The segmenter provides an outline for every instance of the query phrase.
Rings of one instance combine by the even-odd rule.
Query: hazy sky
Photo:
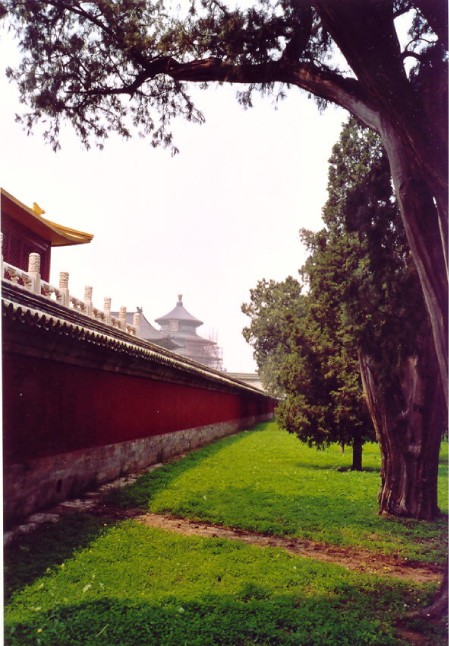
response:
[[[269,99],[258,99],[254,108],[246,112],[237,104],[233,87],[216,87],[203,91],[196,89],[197,103],[207,119],[202,127],[178,120],[173,127],[180,154],[171,158],[169,151],[153,149],[148,142],[137,137],[126,141],[114,136],[107,141],[104,150],[84,150],[69,127],[62,133],[62,150],[55,153],[44,141],[39,130],[28,137],[14,121],[14,114],[20,111],[16,88],[5,80],[3,68],[15,58],[14,49],[4,41],[0,46],[1,75],[0,82],[0,185],[29,207],[36,201],[46,212],[45,218],[95,235],[90,245],[55,249],[52,254],[51,283],[58,284],[59,271],[70,271],[69,291],[82,299],[85,285],[92,285],[94,305],[101,308],[104,296],[111,296],[113,310],[125,305],[131,311],[140,305],[150,323],[173,308],[180,292],[187,310],[205,323],[197,332],[205,337],[214,336],[223,349],[224,367],[229,371],[254,371],[252,351],[240,333],[249,320],[240,311],[241,303],[249,301],[249,291],[262,278],[281,280],[296,273],[305,257],[297,234],[301,227],[320,229],[321,209],[326,199],[327,161],[347,113],[330,106],[321,116],[313,101],[297,89],[290,89],[287,98],[275,108]]]

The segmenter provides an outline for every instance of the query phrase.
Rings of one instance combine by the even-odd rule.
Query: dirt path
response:
[[[442,576],[442,568],[431,564],[415,563],[384,555],[380,555],[366,550],[338,547],[300,539],[268,536],[234,528],[230,528],[163,515],[147,513],[142,515],[135,516],[136,520],[146,525],[176,532],[186,535],[223,538],[242,541],[249,544],[264,547],[274,547],[283,549],[287,552],[321,561],[334,563],[356,571],[400,578],[417,582],[435,582],[440,580]]]
[[[43,522],[55,522],[66,513],[83,512],[112,519],[117,521],[132,518],[146,525],[180,533],[186,535],[191,535],[238,540],[255,546],[281,548],[290,553],[324,562],[334,563],[355,571],[385,576],[391,576],[419,583],[440,581],[443,574],[443,566],[409,561],[361,549],[335,546],[297,538],[289,538],[260,534],[237,528],[227,527],[165,515],[145,513],[140,508],[124,509],[104,504],[103,495],[113,487],[109,483],[96,491],[87,494],[86,498],[63,502],[47,512],[35,514],[29,517],[25,523],[4,533],[4,546],[21,534],[31,531]],[[121,479],[126,485],[130,477]]]

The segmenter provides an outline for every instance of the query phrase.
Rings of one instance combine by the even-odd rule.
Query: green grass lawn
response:
[[[322,452],[301,444],[296,437],[279,429],[274,422],[250,431],[228,438],[193,453],[178,462],[149,473],[127,489],[114,492],[110,498],[118,505],[143,507],[157,513],[164,513],[271,534],[304,538],[336,545],[361,547],[414,560],[442,562],[447,546],[447,520],[445,516],[433,523],[378,516],[377,496],[380,484],[380,456],[377,444],[369,444],[364,447],[364,472],[355,472],[344,469],[352,464],[350,451],[342,454],[339,447],[333,446]],[[439,478],[440,506],[447,513],[447,443],[445,443]]]
[[[250,645],[255,644],[324,645],[402,644],[394,625],[409,609],[423,607],[436,587],[348,571],[340,566],[295,556],[275,548],[262,548],[231,540],[179,535],[130,521],[115,522],[80,514],[63,518],[57,525],[49,524],[16,540],[5,552],[5,644],[138,646],[143,645]],[[279,535],[307,536],[313,539],[439,561],[444,553],[445,522],[418,523],[380,518],[376,512],[379,460],[377,449],[371,444],[365,452],[366,473],[355,473],[337,470],[350,464],[350,456],[333,449],[321,453],[301,445],[296,439],[271,424],[221,441],[142,477],[136,484],[112,496],[117,504],[143,507]],[[433,646],[447,643],[441,626],[408,621],[427,635]]]
[[[77,517],[62,520],[59,539],[77,532],[81,538],[85,529],[90,535],[89,545],[75,551],[62,562],[47,565],[45,573],[15,590],[5,612],[6,644],[52,644],[56,646],[79,644],[129,645],[230,644],[386,644],[401,643],[394,638],[393,620],[428,597],[431,588],[371,576],[351,573],[338,566],[292,556],[278,549],[252,547],[236,541],[181,536],[128,521],[110,525],[98,522],[95,538],[92,520],[83,531],[83,520]],[[42,528],[33,549],[24,558],[38,558],[53,528]],[[439,634],[433,633],[436,644]],[[34,545],[30,536],[28,545]]]

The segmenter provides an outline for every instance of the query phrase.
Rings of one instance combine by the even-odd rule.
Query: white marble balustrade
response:
[[[28,272],[3,261],[3,254],[1,258],[1,276],[3,280],[46,298],[53,300],[64,307],[105,323],[114,328],[124,331],[133,336],[140,337],[140,314],[135,312],[132,325],[127,324],[126,307],[120,307],[119,318],[113,317],[111,313],[111,297],[104,298],[104,305],[102,310],[95,307],[92,298],[94,289],[90,286],[86,286],[83,300],[71,295],[69,291],[69,272],[60,272],[58,288],[42,279],[40,273],[40,255],[32,252],[29,256]]]

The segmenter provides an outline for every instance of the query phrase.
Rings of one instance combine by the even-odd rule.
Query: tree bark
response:
[[[394,129],[385,123],[380,134],[388,155],[394,185],[408,242],[418,273],[431,325],[443,391],[447,397],[448,379],[448,351],[447,338],[448,320],[446,234],[442,228],[440,216],[433,197],[415,164],[409,150],[403,144]]]
[[[439,453],[442,435],[446,428],[446,409],[438,372],[431,335],[429,331],[422,340],[422,345],[417,356],[403,358],[399,367],[397,378],[387,385],[383,382],[374,358],[359,352],[359,357],[363,388],[382,454],[381,487],[379,495],[379,513],[428,520],[436,518],[439,514],[437,499],[437,484]]]

